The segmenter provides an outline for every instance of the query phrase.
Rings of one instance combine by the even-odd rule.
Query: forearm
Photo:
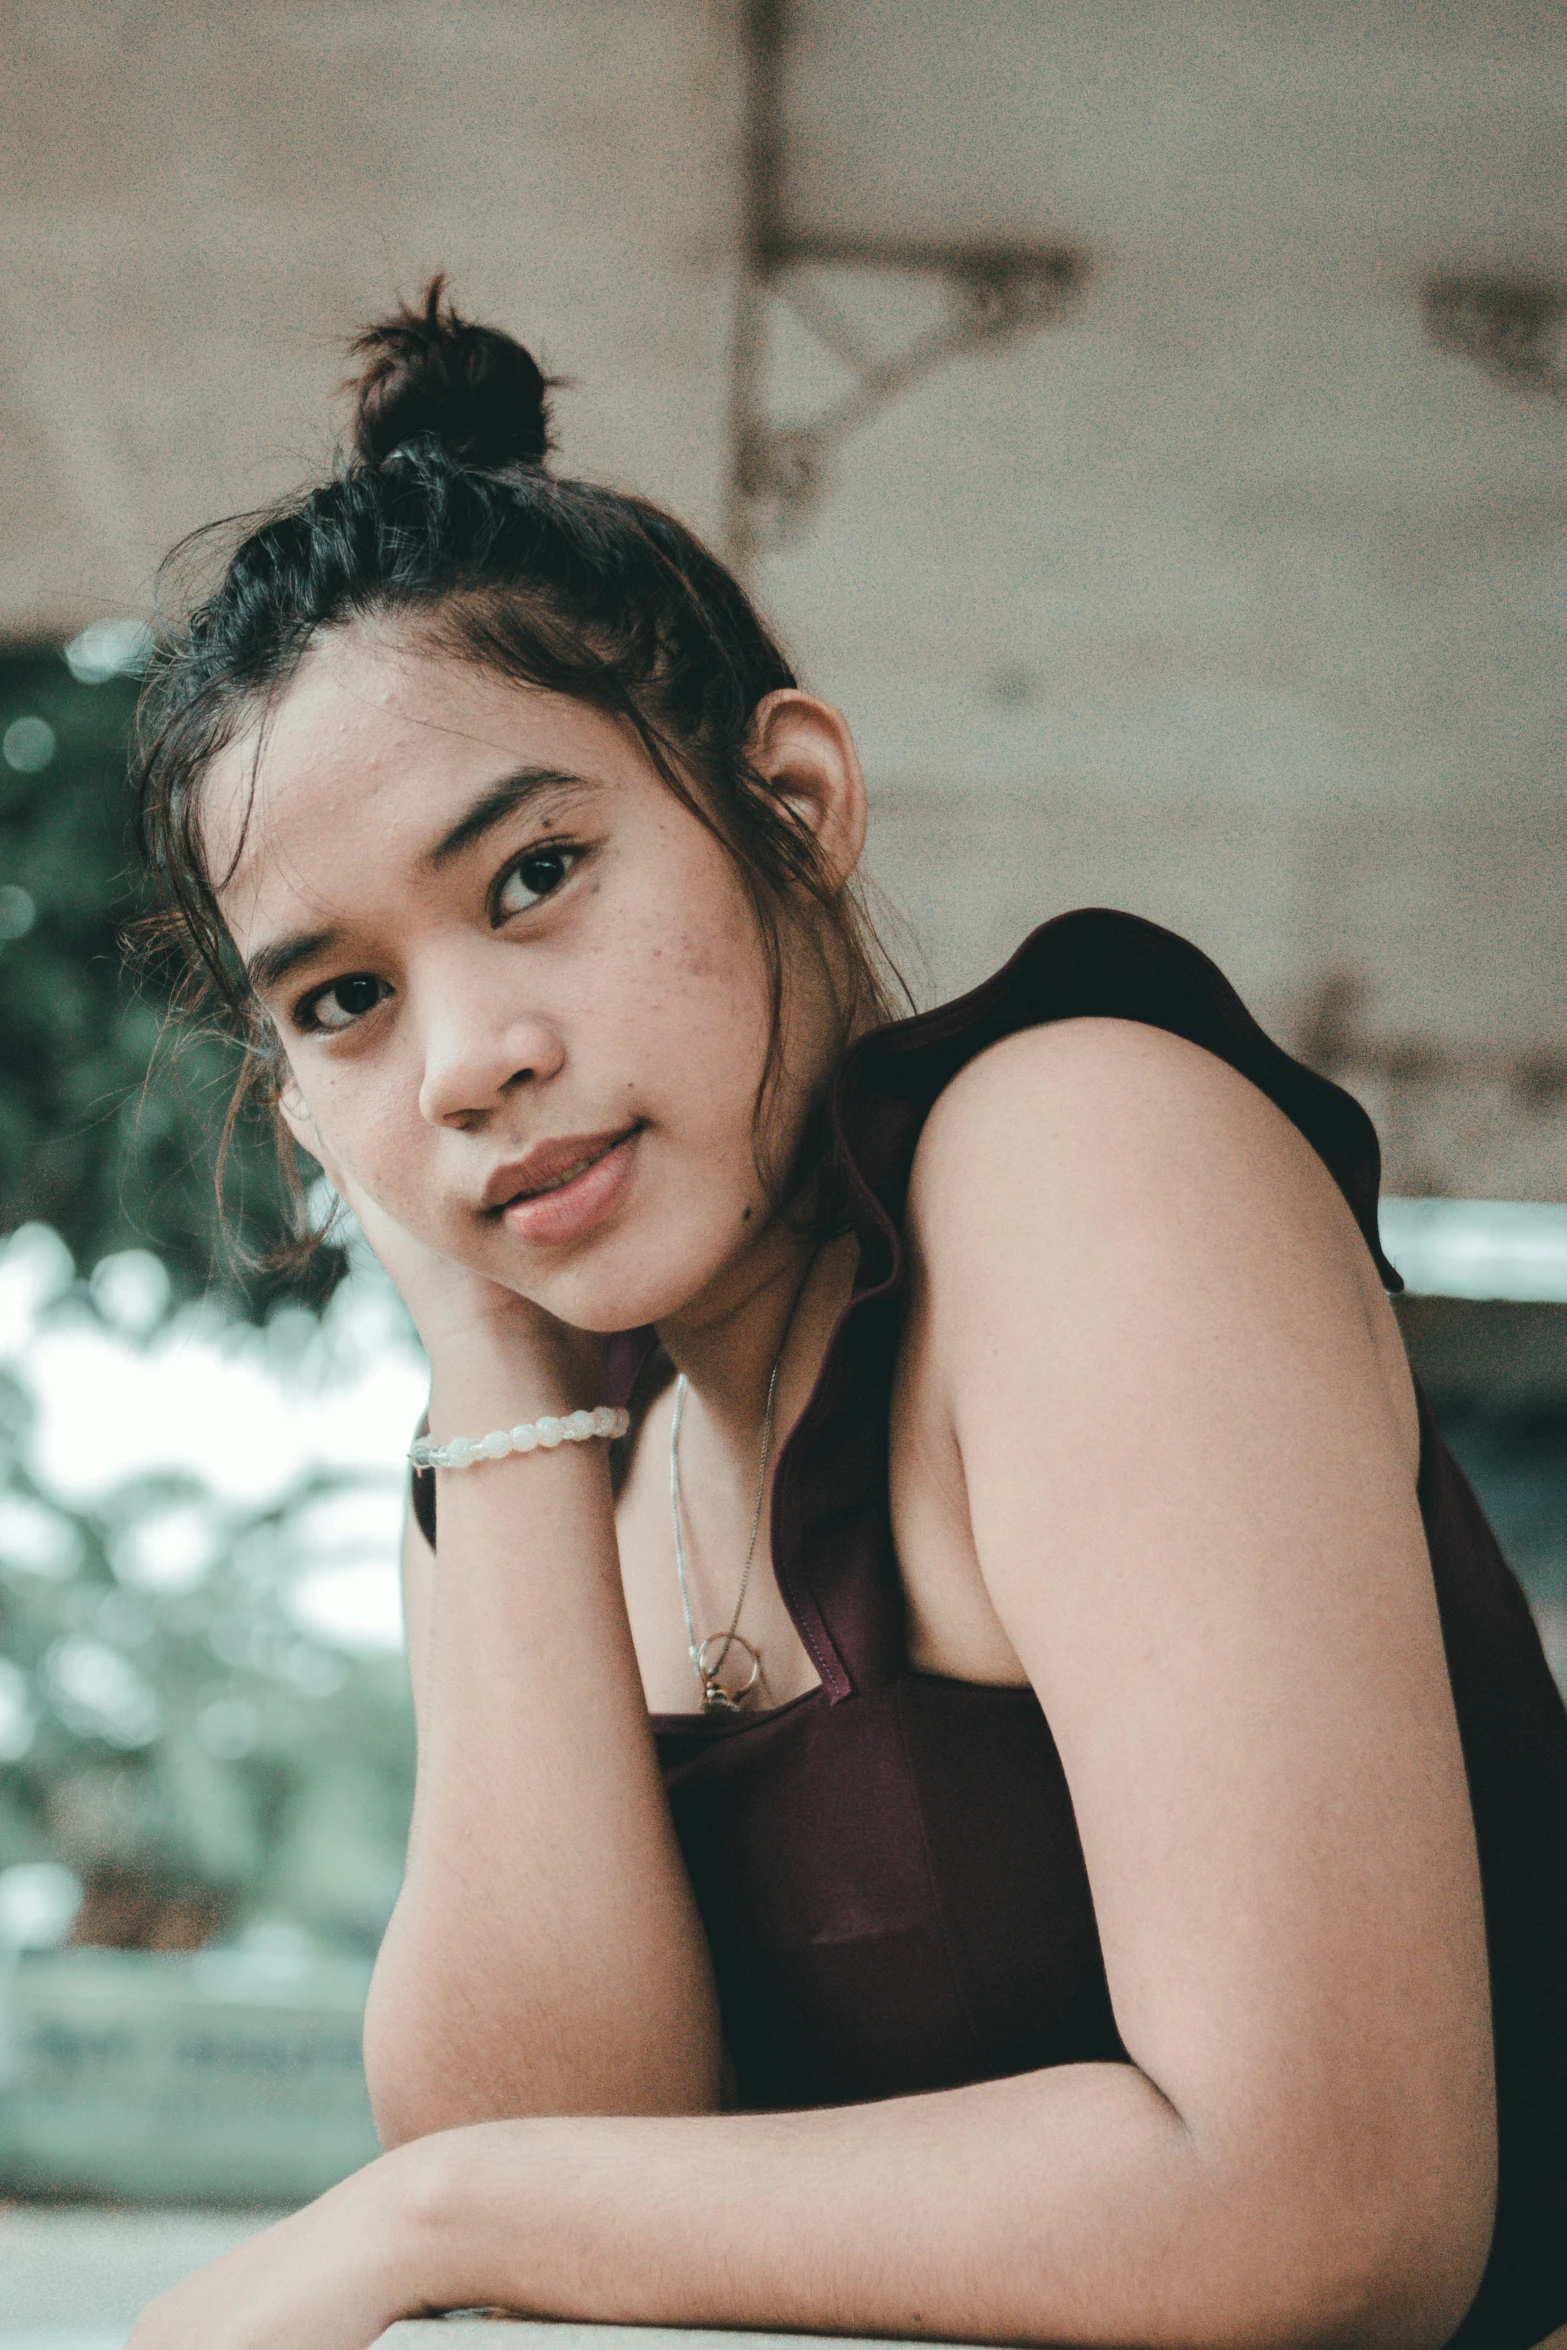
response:
[[[418,1782],[405,1885],[377,1967],[366,2031],[366,2057],[379,2119],[388,2141],[498,2114],[698,2111],[716,2102],[720,2041],[706,1947],[662,1793],[620,1586],[604,1449],[572,1444],[441,1477],[434,1598],[420,1670]],[[501,1365],[477,1366],[442,1406],[455,1427],[511,1421],[565,1400],[533,1379],[507,1393]]]
[[[422,2306],[492,2304],[548,2317],[671,2325],[719,2325],[968,2340],[1116,2344],[1407,2343],[1443,2339],[1444,2317],[1422,2309],[1430,2272],[1400,2287],[1394,2249],[1379,2240],[1375,2216],[1337,2222],[1261,2163],[1224,2165],[1132,2066],[1080,2066],[880,2105],[798,2114],[500,2124],[430,2143],[420,2243]]]

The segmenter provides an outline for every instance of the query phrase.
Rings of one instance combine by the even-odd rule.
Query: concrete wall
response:
[[[1535,1],[1169,0],[792,1],[768,119],[780,138],[779,219],[807,240],[1064,240],[1087,257],[1084,297],[1060,326],[935,367],[841,442],[818,494],[754,559],[754,582],[814,681],[851,712],[877,795],[872,867],[920,934],[926,995],[976,978],[1049,911],[1093,899],[1169,920],[1214,953],[1274,1028],[1356,1083],[1386,1115],[1394,1186],[1555,1196],[1567,1190],[1567,403],[1514,391],[1424,339],[1419,290],[1432,270],[1486,269],[1567,281],[1567,15]],[[12,0],[0,31],[0,627],[30,634],[145,605],[155,559],[179,531],[292,485],[327,456],[343,333],[440,263],[473,309],[524,330],[577,386],[560,403],[568,463],[655,492],[716,533],[730,480],[731,329],[748,216],[739,129],[745,13],[738,0],[286,0],[244,11],[206,0]],[[941,306],[933,277],[838,267],[813,278],[873,356],[905,348]],[[773,422],[809,422],[844,389],[844,371],[788,306],[769,301],[758,401]]]
[[[525,335],[555,371],[577,378],[559,413],[573,464],[659,494],[709,529],[721,514],[734,242],[735,40],[720,0],[279,0],[238,8],[217,0],[7,0],[0,36],[0,628],[30,634],[146,607],[153,569],[173,538],[217,516],[263,503],[323,468],[340,418],[330,397],[351,328],[445,266],[463,303]]]
[[[1084,297],[1060,326],[934,369],[836,449],[822,494],[760,564],[761,585],[819,683],[852,711],[879,794],[875,862],[925,940],[937,990],[979,977],[1040,917],[1074,902],[1114,902],[1172,923],[1215,954],[1270,1024],[1355,1083],[1383,1112],[1395,1187],[1561,1196],[1567,1180],[1567,403],[1514,391],[1425,340],[1419,295],[1431,272],[1481,269],[1567,281],[1567,15],[1546,7],[1319,0],[1260,9],[1223,0],[990,1],[959,38],[940,0],[800,0],[786,57],[782,216],[806,241],[989,238],[1076,246],[1090,268]],[[907,279],[831,267],[804,274],[878,352],[905,345],[920,323]],[[776,303],[767,396],[780,421],[819,415],[841,386],[816,337]]]

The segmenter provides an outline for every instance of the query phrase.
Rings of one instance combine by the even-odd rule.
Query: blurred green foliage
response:
[[[169,1947],[169,1919],[182,1914],[189,1946],[259,1913],[289,1919],[337,1949],[373,1950],[396,1891],[412,1795],[413,1733],[406,1667],[397,1654],[351,1652],[315,1631],[296,1605],[301,1570],[333,1557],[364,1481],[313,1470],[260,1505],[234,1500],[187,1473],[131,1473],[86,1502],[47,1483],[31,1435],[36,1410],[25,1351],[0,1370],[0,1868],[44,1858],[65,1863],[86,1887],[89,1938]],[[139,1355],[160,1343],[157,1318],[118,1321],[88,1285],[72,1282],[60,1242],[34,1228],[6,1253],[56,1254],[67,1282],[38,1318],[40,1331],[111,1331],[134,1378]],[[317,1322],[294,1306],[242,1341],[282,1378],[331,1375]],[[190,1336],[222,1327],[212,1309],[196,1309]]]
[[[397,1655],[353,1655],[304,1629],[288,1612],[308,1512],[343,1483],[317,1477],[261,1510],[235,1506],[190,1478],[133,1478],[88,1508],[42,1486],[31,1469],[25,1355],[0,1373],[0,1863],[62,1860],[89,1888],[118,1877],[190,1913],[200,1931],[259,1912],[292,1918],[337,1946],[372,1947],[396,1891],[412,1790],[412,1728],[405,1666]],[[125,1249],[151,1250],[169,1277],[163,1316],[199,1296],[217,1313],[276,1329],[313,1323],[283,1301],[302,1292],[256,1263],[289,1232],[287,1200],[269,1132],[254,1123],[236,1134],[224,1220],[217,1207],[214,1160],[237,1060],[220,1036],[173,1037],[159,983],[128,976],[121,934],[145,908],[131,849],[127,751],[138,685],[124,674],[84,683],[54,645],[0,649],[0,1233],[36,1223],[54,1228],[83,1273]],[[205,1545],[198,1572],[172,1583],[140,1573],[137,1557],[181,1529]],[[319,1310],[347,1262],[332,1250],[301,1302]],[[89,1283],[79,1280],[59,1300],[65,1316],[97,1312]]]
[[[396,1893],[412,1791],[412,1747],[405,1667],[397,1656],[347,1656],[290,1621],[272,1559],[311,1490],[265,1512],[213,1514],[219,1551],[211,1570],[193,1589],[142,1591],[115,1578],[110,1555],[141,1524],[210,1508],[209,1497],[187,1483],[164,1479],[119,1492],[103,1510],[80,1511],[23,1484],[12,1486],[11,1507],[26,1505],[75,1556],[70,1570],[47,1574],[0,1562],[9,1737],[25,1751],[0,1769],[0,1867],[45,1857],[65,1862],[99,1901],[128,1881],[147,1905],[186,1911],[199,1925],[190,1942],[258,1912],[297,1921],[329,1947],[374,1951]],[[140,1942],[144,1929],[132,1918],[124,1938]]]
[[[237,1132],[227,1182],[227,1230],[219,1225],[214,1176],[216,1146],[236,1068],[235,1048],[216,1036],[178,1039],[167,1031],[165,998],[155,982],[138,986],[126,975],[121,933],[144,908],[130,843],[127,748],[137,689],[133,676],[82,684],[53,645],[0,651],[0,1232],[37,1220],[55,1227],[83,1266],[127,1245],[150,1247],[167,1267],[177,1298],[218,1290],[241,1311],[260,1316],[282,1293],[299,1294],[299,1279],[283,1282],[259,1262],[290,1232],[286,1196],[269,1131],[253,1120]],[[308,1302],[323,1303],[341,1270],[341,1258],[327,1251],[312,1278]]]

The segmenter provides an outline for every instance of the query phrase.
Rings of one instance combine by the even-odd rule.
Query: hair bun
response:
[[[421,310],[404,305],[392,317],[364,328],[350,347],[364,365],[346,387],[355,393],[350,433],[356,454],[368,465],[382,466],[396,451],[421,438],[432,440],[465,463],[489,469],[511,464],[540,466],[552,447],[548,396],[553,386],[526,349],[501,331],[465,321],[445,296],[445,277],[439,273],[429,283]]]

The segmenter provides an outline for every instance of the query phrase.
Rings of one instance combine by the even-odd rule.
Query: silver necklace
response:
[[[775,1402],[782,1357],[781,1349],[769,1382],[763,1422],[759,1476],[749,1540],[733,1615],[728,1630],[697,1639],[691,1604],[682,1528],[683,1515],[679,1474],[679,1441],[688,1381],[682,1372],[677,1381],[670,1441],[670,1497],[678,1579],[692,1665],[699,1681],[703,1713],[735,1713],[761,1682],[760,1653],[737,1632],[759,1532],[773,1432]],[[738,1647],[749,1660],[749,1675],[738,1690],[724,1688],[719,1677],[732,1651]]]

